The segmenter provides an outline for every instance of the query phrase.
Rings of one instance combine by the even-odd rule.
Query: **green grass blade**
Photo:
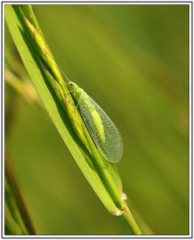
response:
[[[83,173],[99,197],[110,212],[114,212],[117,211],[117,207],[110,196],[101,179],[101,178],[95,170],[95,167],[89,154],[85,150],[76,135],[72,127],[68,117],[57,98],[49,84],[44,78],[41,71],[37,66],[37,63],[34,59],[33,54],[35,50],[33,46],[28,46],[27,42],[28,40],[24,23],[25,22],[21,15],[19,7],[15,6],[7,5],[5,9],[6,20],[15,43],[26,68],[51,118],[53,122],[60,134],[73,156]],[[112,179],[114,178],[114,181],[118,188],[119,185],[121,193],[121,182],[115,168],[113,164],[107,164],[109,168],[108,170]]]
[[[45,107],[49,114],[52,121],[82,172],[102,202],[110,213],[115,214],[122,213],[125,207],[122,197],[122,185],[120,177],[114,164],[106,161],[101,158],[93,143],[89,140],[92,151],[94,157],[93,158],[76,133],[72,125],[73,125],[64,109],[66,108],[61,104],[61,100],[54,90],[49,82],[52,81],[52,75],[40,68],[40,63],[36,55],[37,49],[41,55],[42,46],[36,48],[37,42],[36,36],[39,40],[43,41],[44,46],[48,45],[44,43],[44,39],[36,21],[34,25],[37,29],[36,35],[33,39],[33,28],[31,28],[31,34],[29,34],[29,29],[31,26],[26,22],[25,13],[21,6],[16,6],[6,5],[5,10],[5,15],[7,23],[13,39],[23,62],[35,87],[43,102]],[[141,234],[133,218],[125,218],[129,222],[131,230],[135,234]],[[90,139],[89,133],[84,128],[84,132],[86,139]],[[56,65],[52,66],[49,66],[52,71],[56,71]],[[47,56],[40,57],[44,60],[48,57]],[[61,79],[59,74],[57,73],[56,77]],[[36,19],[32,15],[30,20]],[[31,10],[29,12],[33,14]],[[67,99],[71,102],[71,100]]]

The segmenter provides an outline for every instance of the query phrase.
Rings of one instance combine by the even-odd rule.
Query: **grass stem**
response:
[[[126,202],[124,202],[125,210],[123,214],[123,216],[128,223],[130,229],[132,233],[132,234],[137,235],[142,235],[142,233],[137,224],[134,218],[127,205]]]
[[[12,162],[7,148],[5,146],[5,174],[7,179],[9,183],[16,201],[20,214],[27,231],[30,235],[35,235],[36,233],[33,223],[28,210],[21,192],[17,178],[15,174],[14,168]]]

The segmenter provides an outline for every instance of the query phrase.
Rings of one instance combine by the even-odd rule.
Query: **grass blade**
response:
[[[37,91],[42,99],[43,103],[60,135],[67,146],[76,162],[84,175],[98,196],[110,213],[117,215],[122,214],[127,209],[124,201],[122,198],[122,183],[120,177],[114,164],[106,161],[101,157],[92,141],[86,129],[83,130],[86,137],[91,147],[92,157],[84,141],[81,141],[76,132],[77,128],[79,133],[78,124],[73,123],[68,116],[68,110],[72,105],[71,99],[65,87],[63,89],[68,99],[69,105],[61,104],[62,100],[61,95],[57,95],[53,87],[50,83],[57,79],[59,88],[63,86],[63,80],[56,66],[58,66],[49,62],[48,57],[52,55],[46,44],[38,25],[38,22],[34,23],[35,19],[31,10],[27,11],[27,6],[25,6],[25,10],[20,6],[16,6],[6,5],[5,11],[6,21],[16,46],[19,52],[23,62]],[[129,218],[125,217],[129,224],[133,234],[141,234],[141,233],[133,217]],[[41,68],[39,58],[43,59],[46,64],[48,65],[51,72]],[[33,25],[25,19],[25,12],[30,12]],[[49,55],[44,55],[42,50],[47,47]],[[72,107],[70,114],[74,117],[74,110]],[[75,121],[78,121],[80,115],[76,115]],[[56,79],[52,76],[53,72]]]

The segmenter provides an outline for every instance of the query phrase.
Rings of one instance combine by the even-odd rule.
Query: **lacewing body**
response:
[[[82,89],[78,87],[78,85],[73,82],[69,82],[70,90],[71,88],[71,93],[74,98],[77,102],[84,122],[87,128],[89,133],[97,148],[101,154],[107,161],[115,163],[121,160],[122,152],[123,152],[122,139],[120,134],[118,130],[112,121],[100,106]]]

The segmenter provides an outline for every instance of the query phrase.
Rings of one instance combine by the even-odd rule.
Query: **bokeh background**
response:
[[[33,9],[48,44],[57,62],[69,78],[81,87],[107,112],[118,128],[122,136],[124,148],[123,158],[117,165],[123,184],[124,191],[128,197],[128,203],[140,226],[145,229],[144,233],[165,234],[188,234],[188,220],[189,215],[188,202],[188,95],[189,88],[188,73],[188,48],[189,6],[183,5],[34,5]],[[6,101],[6,112],[13,112],[6,117],[6,124],[7,144],[23,194],[31,214],[38,234],[129,234],[129,229],[123,218],[110,215],[104,207],[82,174],[49,118],[44,112],[39,111],[27,102],[6,83],[5,87]],[[18,56],[7,28],[5,46],[14,55],[13,60]]]

